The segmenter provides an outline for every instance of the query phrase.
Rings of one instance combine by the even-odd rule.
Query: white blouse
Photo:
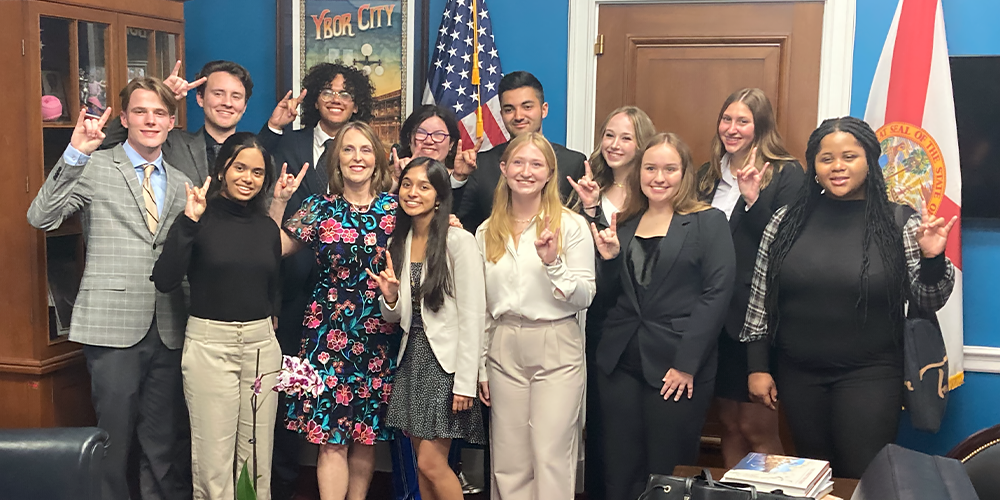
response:
[[[721,176],[712,201],[711,205],[715,208],[719,209],[725,213],[727,220],[731,219],[732,213],[741,195],[737,181],[730,168],[730,154],[726,153],[721,160]]]
[[[551,266],[544,266],[534,246],[537,218],[524,230],[515,249],[512,236],[508,238],[505,254],[494,264],[486,258],[485,269],[488,322],[510,314],[534,321],[553,321],[573,316],[590,305],[596,291],[594,243],[587,223],[580,215],[564,210],[560,225],[562,247],[559,262]],[[485,231],[489,223],[489,219],[477,229],[476,238],[481,252],[486,256]]]

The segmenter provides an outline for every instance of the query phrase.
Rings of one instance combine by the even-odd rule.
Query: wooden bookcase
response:
[[[167,76],[184,52],[183,4],[172,0],[4,0],[0,2],[0,80],[4,117],[0,125],[0,291],[0,428],[93,425],[95,419],[90,400],[90,383],[80,345],[68,341],[69,319],[84,267],[86,246],[78,216],[65,221],[59,229],[45,233],[27,224],[26,210],[68,143],[82,106],[99,114],[109,105],[116,120],[120,112],[118,92],[135,75]],[[184,127],[183,111],[177,125]]]

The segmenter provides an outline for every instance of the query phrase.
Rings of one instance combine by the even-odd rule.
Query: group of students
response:
[[[404,448],[424,499],[460,499],[463,490],[448,460],[454,439],[488,446],[493,499],[573,499],[583,403],[587,392],[587,492],[593,498],[636,499],[647,476],[696,462],[704,418],[714,397],[721,403],[724,460],[731,466],[749,451],[781,453],[776,408],[779,387],[798,455],[831,460],[835,476],[858,477],[883,444],[894,441],[901,404],[903,309],[908,300],[935,311],[949,298],[955,269],[942,253],[954,222],[910,210],[901,228],[879,169],[880,144],[865,122],[848,117],[824,121],[810,136],[804,169],[783,146],[769,101],[758,88],[730,94],[719,112],[710,161],[698,167],[680,136],[657,131],[646,113],[632,105],[615,110],[603,122],[591,158],[551,143],[540,132],[547,108],[541,83],[527,72],[511,72],[500,81],[501,117],[512,140],[484,152],[462,148],[458,123],[450,110],[432,105],[417,108],[402,126],[399,147],[387,149],[366,122],[373,114],[369,79],[354,68],[325,63],[309,69],[300,96],[285,95],[259,134],[234,133],[252,89],[248,73],[234,63],[214,62],[189,83],[175,73],[165,81],[137,78],[122,91],[123,143],[110,149],[114,127],[82,114],[66,152],[31,205],[29,222],[48,230],[76,211],[84,212],[88,232],[119,231],[106,246],[89,244],[85,284],[113,283],[89,277],[103,259],[122,259],[117,246],[135,248],[151,282],[144,289],[82,286],[76,309],[118,305],[91,299],[98,292],[134,302],[155,301],[154,313],[130,343],[87,342],[75,313],[71,339],[84,343],[99,422],[112,435],[106,497],[128,498],[124,468],[133,430],[139,428],[142,495],[184,498],[166,491],[183,491],[183,424],[189,423],[194,498],[233,498],[235,474],[256,448],[258,498],[268,498],[293,479],[299,440],[320,445],[316,474],[322,499],[364,499],[374,470],[374,443],[389,440]],[[256,376],[272,387],[284,353],[302,358],[322,381],[324,389],[253,397]],[[109,378],[108,352],[165,366],[156,381],[146,368],[118,375],[142,379],[128,399]],[[177,100],[194,88],[207,116],[203,133],[171,132]],[[163,388],[184,390],[179,407],[150,408],[146,400],[163,396]],[[171,443],[149,423],[171,413],[178,431]],[[150,388],[164,378],[174,364],[184,383]],[[121,323],[133,304],[104,321]],[[177,313],[190,315],[179,332]],[[304,128],[288,128],[297,116]]]

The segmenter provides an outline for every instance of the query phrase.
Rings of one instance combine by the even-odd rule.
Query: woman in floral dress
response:
[[[396,197],[386,192],[392,186],[392,172],[383,146],[371,128],[362,122],[350,122],[338,134],[328,166],[330,195],[311,195],[285,224],[282,234],[282,254],[287,255],[306,245],[315,251],[320,266],[320,275],[306,310],[300,357],[308,361],[325,382],[325,391],[317,397],[301,394],[289,401],[286,428],[305,434],[308,441],[321,446],[317,466],[318,483],[322,500],[365,499],[374,467],[374,443],[392,438],[383,420],[392,387],[399,336],[394,334],[397,327],[382,320],[377,300],[379,292],[376,282],[369,278],[365,270],[381,271],[385,265],[386,246],[395,224]],[[285,209],[277,197],[272,205],[272,214],[281,214]]]

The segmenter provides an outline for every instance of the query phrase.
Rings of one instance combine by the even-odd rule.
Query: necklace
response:
[[[525,220],[523,219],[516,219],[518,218],[513,219],[515,222],[520,223],[529,223],[533,221],[537,216],[533,216],[530,218]]]
[[[613,186],[625,189],[625,185],[623,183],[619,182],[613,182]]]
[[[372,204],[375,200],[374,196],[369,202],[362,204],[352,202],[345,197],[343,197],[344,201],[347,201],[353,211],[360,212],[367,212],[371,208]]]

